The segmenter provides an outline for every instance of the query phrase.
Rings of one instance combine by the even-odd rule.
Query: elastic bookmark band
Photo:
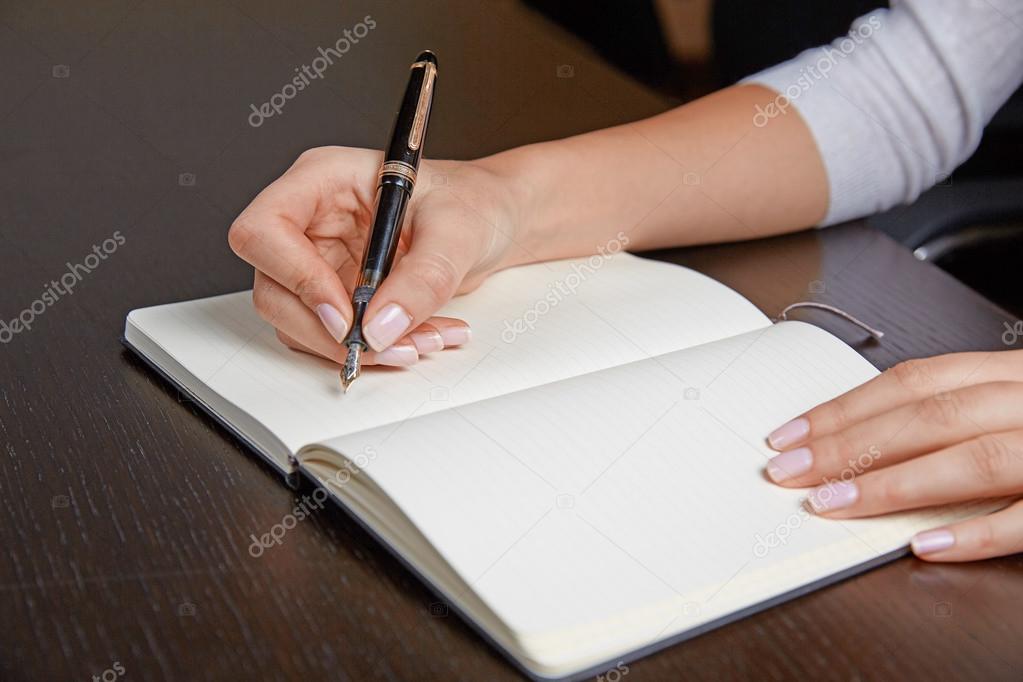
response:
[[[814,302],[798,302],[790,305],[783,309],[775,322],[788,319],[787,314],[794,309],[803,308],[813,308],[823,310],[839,316],[864,330],[877,340],[881,340],[884,336],[884,332],[874,328],[859,319],[840,309],[830,305]]]

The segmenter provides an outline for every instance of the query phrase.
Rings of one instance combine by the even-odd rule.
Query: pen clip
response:
[[[422,144],[431,102],[433,88],[437,70],[435,65],[430,62],[419,62],[425,70],[421,89],[413,121],[413,126],[408,141],[408,148],[413,151],[418,151]]]

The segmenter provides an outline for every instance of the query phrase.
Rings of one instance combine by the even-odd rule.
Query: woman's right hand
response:
[[[278,179],[262,191],[230,226],[229,243],[236,254],[255,267],[253,298],[258,313],[277,329],[278,338],[288,346],[342,363],[346,350],[341,344],[352,322],[351,296],[370,227],[382,152],[347,147],[325,147],[308,150]],[[489,161],[422,161],[417,186],[410,203],[393,270],[375,294],[367,310],[362,330],[372,350],[363,357],[367,364],[406,366],[415,363],[420,355],[468,342],[471,330],[465,321],[433,315],[454,295],[475,289],[493,271],[529,260],[519,244],[518,198],[511,195],[514,183]]]

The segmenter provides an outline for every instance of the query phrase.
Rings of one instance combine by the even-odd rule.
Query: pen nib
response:
[[[348,353],[344,365],[340,374],[340,381],[346,394],[350,387],[360,375],[360,364],[362,348],[360,344],[356,343],[352,343],[348,348]]]

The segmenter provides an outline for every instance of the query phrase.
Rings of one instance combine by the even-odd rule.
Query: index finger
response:
[[[822,436],[836,433],[864,420],[904,405],[959,388],[1000,380],[1012,380],[1013,376],[1021,374],[1013,361],[1019,357],[1009,358],[1021,350],[992,353],[979,352],[952,354],[900,363],[880,375],[836,398],[820,405],[776,429],[768,437],[769,446],[777,450],[784,450]]]
[[[350,257],[339,240],[336,254],[322,254],[310,240],[306,233],[320,206],[324,169],[317,164],[297,164],[261,192],[231,225],[228,241],[233,251],[251,265],[298,296],[305,305],[315,311],[320,304],[330,304],[347,320],[352,319],[348,294],[336,270]]]

